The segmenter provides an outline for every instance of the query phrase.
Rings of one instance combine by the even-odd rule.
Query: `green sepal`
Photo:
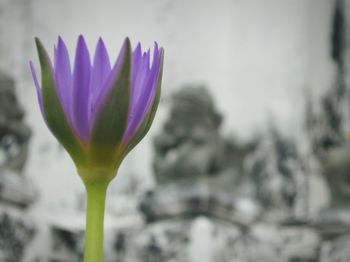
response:
[[[162,48],[161,51],[161,58],[158,77],[157,82],[155,97],[154,97],[152,105],[149,111],[146,115],[144,120],[143,121],[135,134],[127,144],[123,150],[122,157],[122,159],[141,141],[148,132],[149,131],[152,124],[159,104],[161,92],[161,86],[163,70],[164,53]]]
[[[74,134],[72,129],[69,124],[66,117],[59,99],[56,88],[54,78],[53,71],[50,59],[45,49],[39,39],[35,38],[36,47],[38,52],[41,69],[42,84],[41,82],[42,93],[43,109],[47,125],[53,134],[69,153],[73,160],[77,165],[82,165],[85,161],[85,156],[84,151],[78,140]]]
[[[97,113],[92,129],[90,144],[89,160],[89,164],[97,168],[117,169],[120,162],[117,155],[117,151],[127,125],[130,99],[131,77],[131,45],[129,39],[127,38],[124,43],[121,63],[119,71],[113,81],[113,84],[102,106]]]

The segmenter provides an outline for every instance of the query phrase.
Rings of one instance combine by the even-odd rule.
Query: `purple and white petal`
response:
[[[101,37],[98,41],[95,52],[94,60],[91,75],[91,88],[92,98],[93,96],[92,104],[94,104],[96,100],[98,92],[99,92],[101,88],[104,84],[106,82],[107,78],[111,71],[111,67],[109,57],[104,43]]]
[[[83,36],[79,36],[76,51],[75,61],[73,75],[72,115],[73,125],[79,135],[83,141],[87,141],[89,138],[90,125],[89,124],[89,110],[90,88],[90,78],[91,66],[89,54],[85,41]]]
[[[124,143],[131,139],[131,138],[136,132],[150,108],[154,97],[156,88],[157,80],[159,73],[160,59],[160,55],[157,44],[155,44],[153,59],[152,63],[152,67],[153,68],[149,69],[149,60],[150,52],[145,53],[140,61],[132,66],[136,67],[138,71],[138,75],[133,75],[134,77],[132,80],[132,88],[133,92],[137,94],[131,102],[131,106],[129,114],[128,123],[126,131],[123,140]]]
[[[54,72],[56,85],[59,97],[63,108],[68,120],[72,123],[72,77],[69,55],[66,46],[60,36],[58,39],[57,49],[55,51]]]
[[[125,41],[118,56],[116,61],[107,78],[104,84],[99,88],[97,93],[96,94],[96,98],[92,107],[93,109],[90,120],[92,126],[96,114],[103,104],[104,101],[110,90],[113,86],[116,77],[117,77],[120,70],[121,64],[125,55],[126,47],[126,43]]]

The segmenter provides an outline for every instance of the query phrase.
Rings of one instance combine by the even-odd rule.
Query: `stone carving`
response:
[[[184,262],[188,261],[188,251],[186,247],[188,246],[190,240],[188,234],[190,227],[189,222],[181,222],[163,221],[153,225],[143,231],[138,237],[137,242],[137,246],[138,254],[137,261],[153,262],[174,261]]]
[[[223,145],[219,138],[218,131],[221,121],[221,116],[214,107],[212,99],[207,90],[203,87],[186,87],[172,96],[171,107],[169,117],[165,124],[162,132],[156,136],[154,143],[156,156],[155,155],[154,166],[155,173],[158,183],[175,182],[173,181],[197,179],[200,176],[209,176],[222,169]]]
[[[152,222],[163,219],[180,218],[190,218],[200,215],[204,215],[209,217],[216,218],[235,223],[239,225],[247,225],[253,222],[257,215],[259,210],[257,205],[252,201],[248,199],[234,198],[230,194],[217,190],[212,189],[211,187],[204,183],[196,182],[198,183],[188,184],[180,186],[174,185],[166,185],[161,187],[156,190],[147,192],[147,193],[141,201],[140,207],[148,222]]]
[[[82,231],[75,231],[65,228],[61,228],[56,226],[51,229],[52,243],[51,247],[52,253],[51,257],[49,258],[50,262],[60,261],[66,261],[77,262],[83,260],[83,243],[84,235]]]
[[[242,168],[242,160],[248,148],[239,144],[233,139],[227,139],[220,134],[220,126],[223,118],[216,108],[212,97],[204,86],[185,86],[172,96],[170,100],[171,106],[168,119],[164,124],[162,131],[155,137],[154,142],[155,156],[153,164],[156,178],[158,184],[177,183],[187,183],[195,181],[199,179],[205,179],[209,184],[216,185],[222,189],[232,192],[237,190],[241,185],[241,181],[235,181],[243,178],[239,175]]]
[[[32,184],[21,174],[27,158],[28,146],[31,133],[30,128],[23,122],[24,112],[16,99],[14,81],[8,76],[1,72],[0,73],[0,197],[2,200],[11,202],[20,206],[28,206],[34,199],[36,194]]]
[[[295,261],[306,262],[316,262],[317,260],[320,241],[320,236],[316,230],[305,226],[282,226],[270,224],[258,223],[249,228],[241,228],[235,224],[200,216],[192,219],[180,220],[176,219],[172,220],[166,219],[151,224],[139,233],[134,247],[138,255],[135,260],[125,260],[128,261],[172,261],[195,262],[199,261],[206,262],[237,262],[261,261],[264,262],[291,262]]]
[[[321,211],[317,219],[317,224],[325,239],[333,238],[336,239],[350,233],[350,183],[349,179],[350,161],[350,144],[347,143],[342,146],[330,150],[325,153],[323,157],[323,165],[324,171],[331,195],[330,205]],[[344,238],[341,242],[343,243],[347,238]],[[350,256],[348,256],[349,260]]]
[[[250,177],[253,188],[253,195],[264,208],[265,218],[268,214],[274,220],[300,218],[306,214],[306,207],[301,206],[305,201],[299,201],[300,198],[305,199],[305,191],[306,177],[302,159],[299,154],[295,142],[291,139],[280,134],[274,126],[271,126],[266,133],[261,135],[255,139],[255,146],[251,153],[247,155],[244,161],[245,165],[244,173]]]
[[[315,220],[315,224],[321,234],[323,241],[321,246],[320,259],[321,262],[330,261],[350,261],[350,254],[348,248],[350,241],[349,235],[350,229],[350,144],[346,137],[350,114],[349,86],[347,80],[348,69],[346,56],[347,56],[349,48],[346,44],[346,40],[349,35],[349,25],[346,25],[346,16],[350,14],[344,6],[349,4],[349,1],[337,0],[335,4],[332,33],[332,55],[333,61],[336,67],[336,75],[333,86],[331,86],[323,96],[319,110],[309,110],[307,130],[312,147],[319,162],[329,189],[331,200],[328,206],[321,211]]]
[[[350,143],[344,143],[344,145],[331,150],[327,154],[324,158],[324,162],[325,174],[330,187],[332,206],[349,205],[350,197],[350,182],[349,178],[350,162]]]
[[[320,254],[320,258],[319,262],[332,262],[334,261],[345,262],[349,261],[350,255],[349,242],[350,244],[350,235],[344,235],[337,238],[324,241],[321,247]]]
[[[13,262],[17,262],[21,260],[25,252],[26,247],[28,243],[32,238],[35,232],[33,225],[29,220],[23,219],[20,214],[16,213],[10,212],[2,207],[0,207],[0,261]]]
[[[0,71],[0,261],[15,262],[21,261],[26,249],[27,245],[32,238],[35,232],[34,222],[24,217],[25,208],[34,201],[36,194],[34,187],[22,173],[27,158],[28,146],[31,133],[30,128],[23,122],[24,113],[17,100],[14,88],[14,82],[11,78]]]
[[[10,169],[19,173],[24,167],[27,157],[29,139],[31,135],[31,131],[27,125],[23,122],[24,112],[20,106],[15,95],[14,81],[9,77],[0,71],[0,169]]]
[[[233,196],[242,194],[247,184],[245,178],[241,176],[243,157],[249,151],[249,147],[240,145],[234,141],[223,137],[220,133],[220,125],[222,121],[222,117],[215,108],[213,100],[207,89],[203,86],[185,86],[171,97],[171,106],[168,119],[164,124],[162,131],[155,137],[154,144],[155,151],[154,168],[156,178],[159,186],[144,198],[142,204],[142,210],[148,219],[152,220],[164,216],[194,216],[202,214],[209,214],[232,220],[232,213],[240,213],[239,199]],[[257,209],[253,203],[249,206],[254,209],[250,214],[250,219],[244,219],[245,224],[257,215]],[[176,207],[169,205],[174,200]],[[242,220],[238,216],[237,221]]]

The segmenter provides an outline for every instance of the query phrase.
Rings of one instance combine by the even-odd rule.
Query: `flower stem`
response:
[[[85,183],[87,194],[86,229],[85,241],[85,245],[84,262],[103,262],[103,229],[104,221],[105,201],[108,182],[104,182]]]

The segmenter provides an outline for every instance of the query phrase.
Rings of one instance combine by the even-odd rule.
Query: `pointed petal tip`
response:
[[[159,49],[157,50],[158,56],[158,60],[159,58],[160,63],[163,63],[164,57],[164,48],[163,47],[159,47]]]
[[[65,46],[65,44],[61,36],[58,36],[57,45],[58,46]]]
[[[132,52],[131,43],[129,37],[126,37],[123,44],[122,49],[122,53],[128,53],[128,54]]]
[[[34,38],[37,49],[37,50],[39,54],[39,56],[42,51],[46,52],[46,50],[42,42],[39,38],[40,37],[36,37]]]
[[[129,50],[131,50],[131,43],[129,37],[126,37],[124,40],[123,44],[123,48],[124,46]]]
[[[158,42],[156,41],[154,41],[154,51],[155,51],[159,52],[159,48],[160,50]]]
[[[87,49],[87,45],[84,37],[82,36],[84,35],[79,35],[77,42],[77,46],[76,44],[77,50],[82,49]]]
[[[164,61],[164,48],[162,47],[159,49],[159,53],[160,65],[159,69],[161,72],[162,73]]]
[[[96,49],[100,48],[105,49],[106,49],[105,44],[102,38],[103,37],[99,37],[96,45]]]
[[[94,63],[93,63],[95,66],[96,62],[96,61],[103,60],[103,58],[107,57],[108,64],[109,62],[109,58],[107,50],[103,40],[100,36],[99,38],[96,45],[95,50]]]
[[[61,58],[63,54],[68,56],[68,51],[66,46],[63,40],[59,35],[58,37],[57,50],[57,54],[61,56]],[[69,57],[68,60],[69,62]]]
[[[88,61],[84,61],[88,64],[90,64],[90,56],[88,48],[84,38],[81,34],[78,39],[76,47],[75,62],[79,61],[77,60],[82,60],[86,59]]]
[[[42,69],[44,66],[48,66],[52,71],[52,63],[50,58],[45,48],[42,43],[38,37],[35,37],[35,42],[39,58],[39,61]]]
[[[158,56],[159,59],[162,59],[164,51],[163,47],[160,47],[156,41],[154,41],[154,57]]]
[[[35,42],[37,48],[43,48],[43,46],[40,39],[37,37],[34,38]]]
[[[86,45],[84,36],[83,35],[79,35],[78,38],[78,42],[77,40],[78,44],[79,45]]]
[[[164,48],[162,47],[160,47],[159,51],[160,55],[162,58],[163,60],[164,58]]]
[[[142,43],[138,42],[133,52],[133,55],[140,56],[142,55],[142,49],[141,44]]]

